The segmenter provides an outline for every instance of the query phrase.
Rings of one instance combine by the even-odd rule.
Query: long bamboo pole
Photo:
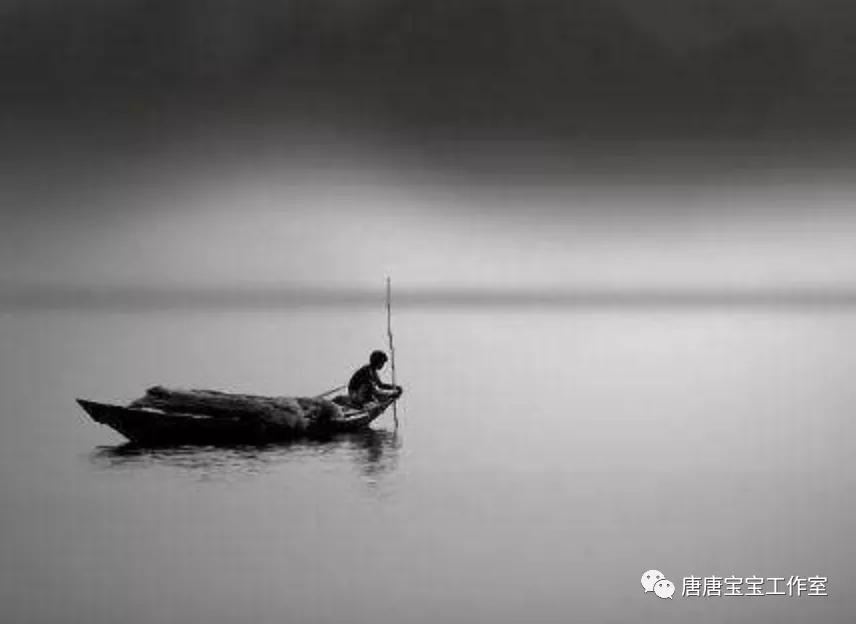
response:
[[[387,323],[388,337],[391,365],[392,384],[396,385],[395,351],[394,347],[391,320],[391,309],[392,305],[391,290],[391,279],[387,275],[386,282]],[[393,410],[395,425],[398,428],[397,403],[393,403]]]

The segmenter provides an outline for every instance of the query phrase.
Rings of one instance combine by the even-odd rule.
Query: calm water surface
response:
[[[130,450],[114,432],[90,422],[74,403],[74,397],[127,400],[154,383],[276,394],[313,394],[342,383],[371,349],[385,345],[384,311],[339,310],[315,312],[112,314],[41,313],[0,315],[0,494],[0,579],[0,607],[7,622],[165,623],[312,623],[603,622],[852,622],[856,611],[856,546],[851,535],[856,502],[856,460],[851,448],[856,391],[856,314],[780,312],[763,310],[550,312],[470,311],[401,312],[395,319],[398,378],[407,388],[397,432],[388,414],[369,432],[334,440],[257,448]],[[680,599],[681,579],[691,576],[828,576],[829,597]],[[649,568],[661,569],[679,588],[672,602],[644,595],[638,579]]]

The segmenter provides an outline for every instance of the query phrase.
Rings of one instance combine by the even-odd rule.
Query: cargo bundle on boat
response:
[[[210,390],[181,390],[156,386],[149,389],[144,396],[126,405],[109,404],[78,399],[78,403],[96,422],[109,426],[133,442],[143,444],[215,444],[254,443],[304,437],[322,436],[365,428],[397,400],[398,396],[359,406],[353,406],[346,395],[329,400],[318,397],[273,397],[228,393]]]

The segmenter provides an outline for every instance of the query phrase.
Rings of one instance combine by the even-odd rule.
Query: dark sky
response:
[[[849,112],[854,101],[856,11],[831,0],[768,0],[749,3],[732,0],[455,0],[294,0],[277,2],[258,0],[126,0],[115,2],[33,0],[7,4],[0,20],[0,68],[6,109],[41,109],[53,117],[109,111],[132,124],[144,109],[256,116],[260,110],[276,119],[324,114],[359,125],[393,127],[397,132],[465,134],[480,137],[622,138],[725,137],[838,137],[852,130]]]
[[[0,123],[0,282],[98,285],[307,282],[372,284],[389,271],[408,284],[474,283],[579,286],[708,285],[714,287],[824,284],[849,288],[854,281],[852,163],[856,102],[856,11],[837,1],[627,0],[297,0],[277,2],[218,0],[40,1],[5,3],[0,14]]]

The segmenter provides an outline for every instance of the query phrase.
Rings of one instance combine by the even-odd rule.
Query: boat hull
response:
[[[377,404],[367,409],[349,412],[346,418],[331,421],[299,430],[270,424],[257,419],[213,417],[193,414],[167,412],[144,408],[131,408],[123,406],[79,399],[78,403],[94,421],[112,428],[133,443],[150,446],[171,445],[208,445],[259,444],[305,437],[322,437],[365,429],[384,412],[394,401]]]

